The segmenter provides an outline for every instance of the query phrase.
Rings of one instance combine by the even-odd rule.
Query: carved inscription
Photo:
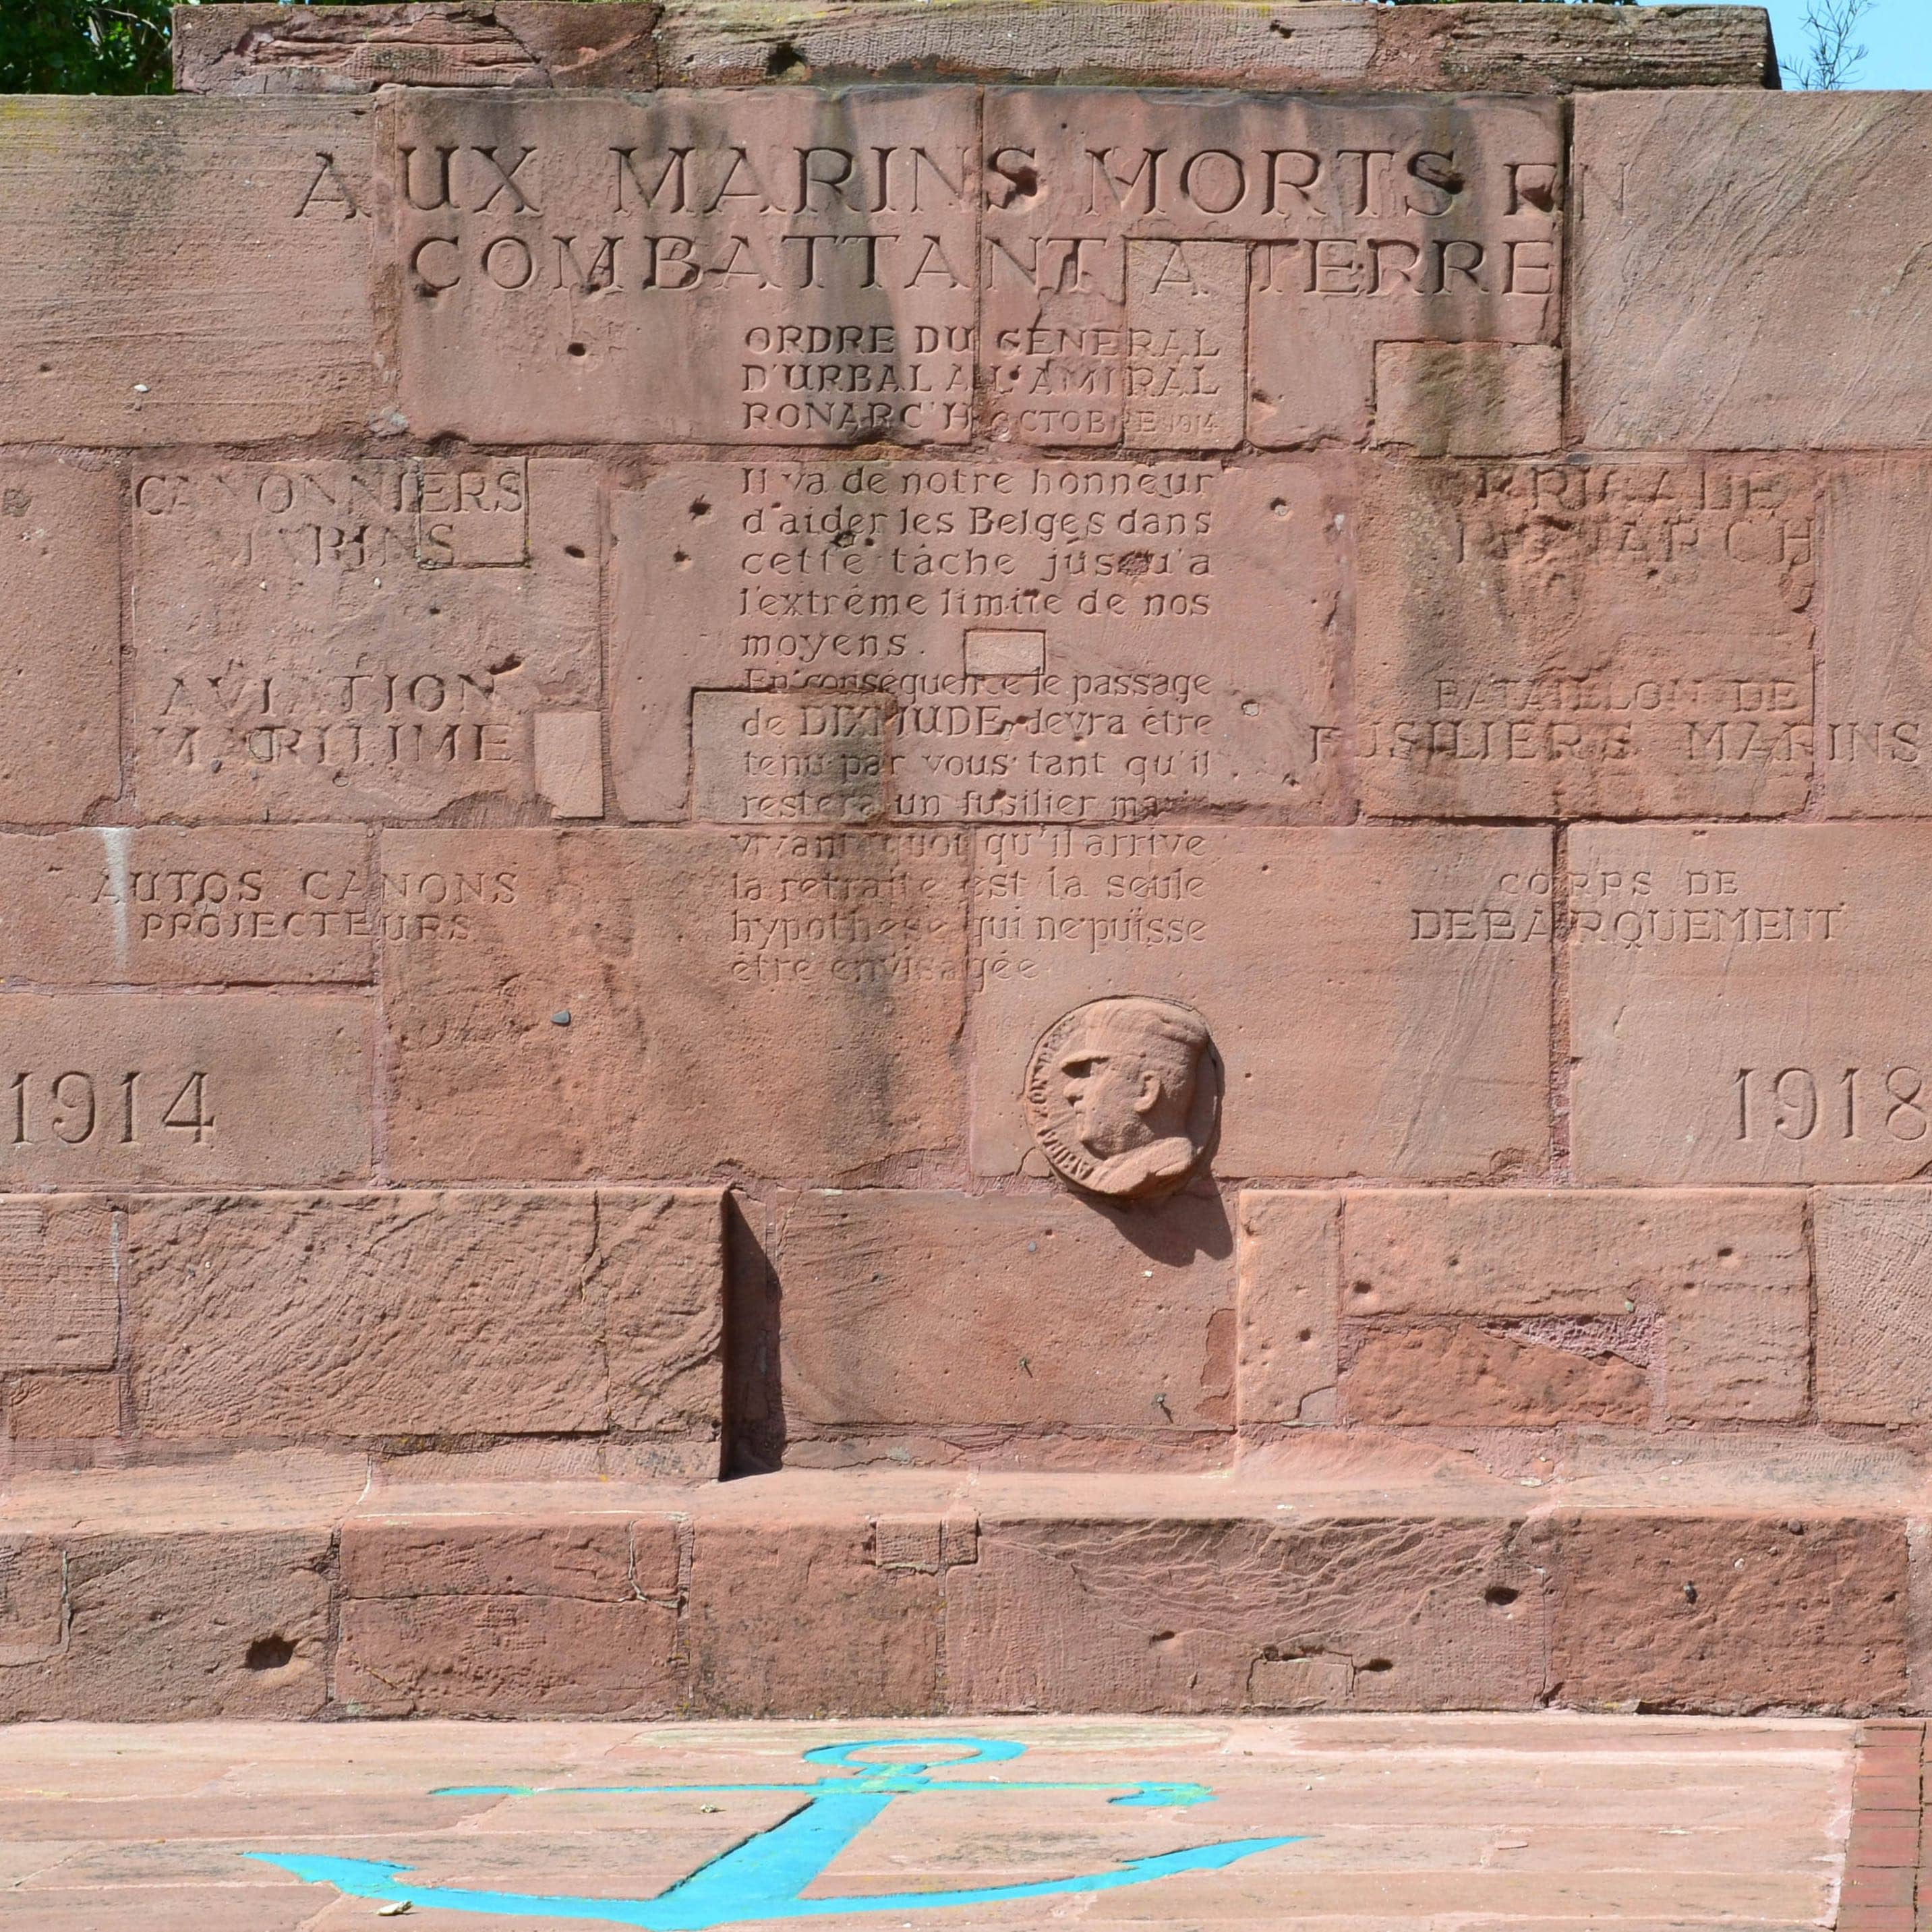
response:
[[[126,1181],[265,1185],[326,1184],[365,1176],[368,1169],[368,1009],[364,999],[349,995],[224,994],[0,994],[0,1170],[16,1186]]]
[[[1473,949],[1409,945],[1411,907],[1497,897],[1496,880],[1547,876],[1550,842],[1543,831],[1044,826],[984,830],[977,836],[972,910],[976,1063],[973,1159],[980,1172],[1034,1172],[1022,1101],[1032,1045],[1061,1016],[1088,999],[1141,994],[1180,1000],[1204,1018],[1226,1064],[1226,1091],[1216,1172],[1222,1175],[1456,1174],[1492,1172],[1540,1158],[1546,1137],[1549,939]],[[1534,893],[1522,886],[1498,900],[1521,928],[1532,926]]]
[[[532,719],[547,707],[595,704],[599,688],[596,637],[599,544],[595,479],[582,464],[482,456],[458,460],[158,465],[137,469],[134,484],[136,761],[147,807],[189,818],[370,818],[434,813],[471,796],[536,799]]]
[[[1355,730],[1317,733],[1321,752],[1352,758],[1369,808],[1392,813],[1479,815],[1776,814],[1802,807],[1814,763],[1810,606],[1816,566],[1816,507],[1804,472],[1742,458],[1678,463],[1413,466],[1382,472],[1364,493]]]
[[[1932,862],[1932,826],[1892,823],[1684,828],[1580,828],[1571,834],[1569,922],[1575,1053],[1574,1144],[1580,1174],[1642,1181],[1886,1180],[1922,1171],[1932,1040],[1925,1018],[1932,982],[1918,936],[1924,867]]]
[[[353,981],[371,976],[374,932],[368,834],[350,828],[250,828],[214,832],[154,826],[93,828],[48,836],[0,836],[0,977],[52,984],[173,985]]]
[[[1330,706],[1345,500],[1312,463],[1229,470],[1208,462],[971,464],[933,461],[695,465],[665,476],[618,502],[614,745],[620,803],[634,818],[676,818],[686,812],[685,733],[691,733],[692,807],[699,817],[735,823],[1063,820],[1134,823],[1170,810],[1252,807],[1275,817],[1315,818],[1333,809],[1339,761],[1318,764],[1316,725]]]
[[[1362,440],[1368,426],[1376,344],[1390,340],[1553,341],[1558,324],[1562,139],[1555,109],[1526,103],[1342,104],[1298,99],[1028,88],[987,93],[983,334],[994,435],[1021,442],[1202,448]]]
[[[388,240],[400,275],[405,410],[420,434],[457,431],[481,437],[730,440],[784,443],[964,440],[972,430],[978,167],[974,94],[964,88],[780,89],[610,98],[399,96],[387,112]]]
[[[964,893],[969,833],[963,830],[692,829],[385,833],[380,861],[386,933],[400,916],[400,938],[385,947],[386,1001],[394,1072],[390,1160],[410,1176],[561,1178],[625,1172],[670,1175],[727,1171],[830,1176],[959,1140],[964,1110],[952,1054],[964,1023]]]

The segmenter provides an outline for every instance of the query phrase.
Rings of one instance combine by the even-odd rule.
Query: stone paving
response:
[[[622,1724],[26,1725],[0,1733],[0,1925],[50,1932],[321,1932],[390,1918],[453,1932],[574,1923],[675,1929],[815,1919],[830,1932],[1000,1932],[1066,1925],[1100,1932],[1270,1927],[1322,1932],[1552,1932],[1556,1927],[1816,1928],[1912,1932],[1923,1726],[1821,1720],[1549,1715],[1191,1720],[1054,1719],[638,1726]]]

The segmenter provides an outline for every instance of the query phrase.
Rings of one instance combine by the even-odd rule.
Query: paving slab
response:
[[[668,1928],[774,1924],[808,1915],[832,1929],[1034,1928],[1076,1922],[1087,1932],[1262,1926],[1331,1932],[1430,1932],[1438,1928],[1828,1928],[1837,1924],[1850,1846],[1859,1887],[1893,1881],[1864,1866],[1874,1778],[1918,1762],[1923,1729],[1808,1720],[1735,1721],[1548,1714],[1211,1720],[1050,1718],[854,1724],[540,1724],[38,1725],[0,1736],[0,1924],[82,1932],[110,1928],[334,1932],[403,1903],[426,1929],[610,1924]]]

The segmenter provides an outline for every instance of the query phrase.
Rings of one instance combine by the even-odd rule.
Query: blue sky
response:
[[[1865,88],[1932,88],[1932,0],[1879,0],[1857,37],[1868,50],[1868,56],[1852,77],[1852,86]],[[1789,63],[1805,44],[1802,26],[1806,10],[1805,0],[1767,0],[1780,56]]]

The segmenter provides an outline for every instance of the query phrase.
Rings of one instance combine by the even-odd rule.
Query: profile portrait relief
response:
[[[1204,1021],[1193,1009],[1166,998],[1125,996],[1099,999],[1076,1009],[1049,1028],[1035,1047],[1028,1075],[1025,1101],[1035,1140],[1057,1175],[1083,1191],[1124,1202],[1156,1199],[1184,1186],[1210,1154],[1218,1129],[1222,1084],[1222,1068]]]

